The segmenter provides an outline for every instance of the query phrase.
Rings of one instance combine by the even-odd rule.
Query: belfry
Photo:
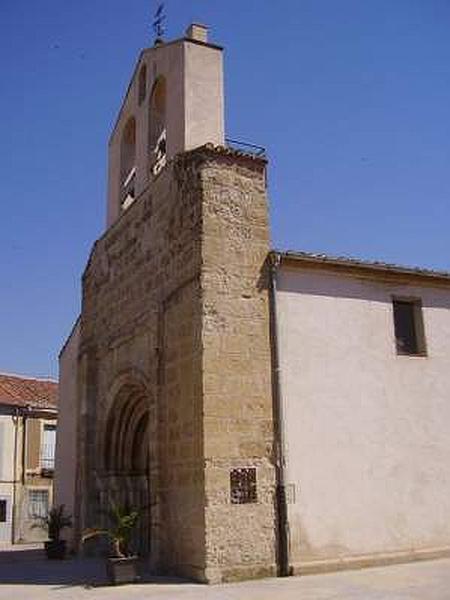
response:
[[[109,143],[109,176],[107,226],[111,226],[127,207],[150,186],[168,161],[180,153],[207,144],[224,146],[224,118],[222,49],[207,42],[207,29],[200,25],[191,25],[183,39],[167,43],[158,40],[155,46],[142,52],[132,78]]]

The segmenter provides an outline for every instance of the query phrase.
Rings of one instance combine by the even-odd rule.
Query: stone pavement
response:
[[[126,600],[322,600],[450,600],[450,559],[421,562],[353,571],[279,579],[271,579],[213,586],[208,586],[161,578],[151,578],[148,583],[115,587],[106,586],[102,561],[95,559],[46,561],[41,550],[24,549],[12,552],[0,552],[0,600]]]

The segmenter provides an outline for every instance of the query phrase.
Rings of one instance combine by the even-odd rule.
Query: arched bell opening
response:
[[[166,116],[167,90],[166,80],[163,76],[159,76],[153,86],[149,102],[148,148],[150,163],[150,171],[153,176],[157,176],[166,164],[167,146]]]
[[[137,385],[127,385],[120,389],[113,402],[106,420],[103,441],[100,498],[102,513],[107,513],[113,505],[125,506],[132,510],[138,510],[140,514],[139,522],[132,540],[132,550],[142,556],[148,555],[151,549],[150,530],[151,515],[150,504],[150,459],[149,450],[150,446],[149,433],[150,418],[149,399],[143,388]],[[107,525],[107,517],[103,517],[103,525]]]
[[[147,68],[144,63],[141,68],[139,73],[138,88],[138,100],[139,106],[145,100],[147,88]]]
[[[136,118],[130,117],[127,122],[122,133],[120,149],[120,190],[119,192],[121,207],[124,210],[132,204],[136,196],[135,186],[136,172]]]

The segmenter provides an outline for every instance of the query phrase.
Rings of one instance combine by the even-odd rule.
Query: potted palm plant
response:
[[[126,505],[112,505],[111,509],[106,513],[111,526],[104,528],[92,528],[85,530],[82,536],[83,542],[91,538],[102,536],[107,537],[110,543],[111,553],[106,559],[106,567],[108,578],[113,585],[125,583],[132,583],[139,580],[138,571],[138,557],[131,552],[130,544],[132,535],[136,527],[140,515],[138,511],[129,509]]]
[[[44,543],[46,555],[48,559],[64,559],[66,554],[66,541],[60,538],[61,531],[65,528],[72,527],[72,519],[70,515],[65,514],[65,507],[62,503],[61,505],[53,507],[50,510],[45,516],[35,516],[36,521],[32,526],[33,528],[38,527],[47,531],[49,540]]]

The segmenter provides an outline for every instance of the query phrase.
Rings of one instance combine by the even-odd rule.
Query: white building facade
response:
[[[446,555],[450,548],[450,438],[448,434],[450,415],[450,277],[445,274],[303,254],[277,254],[276,295],[277,342],[279,365],[279,390],[282,420],[289,538],[289,563],[295,573]]]

